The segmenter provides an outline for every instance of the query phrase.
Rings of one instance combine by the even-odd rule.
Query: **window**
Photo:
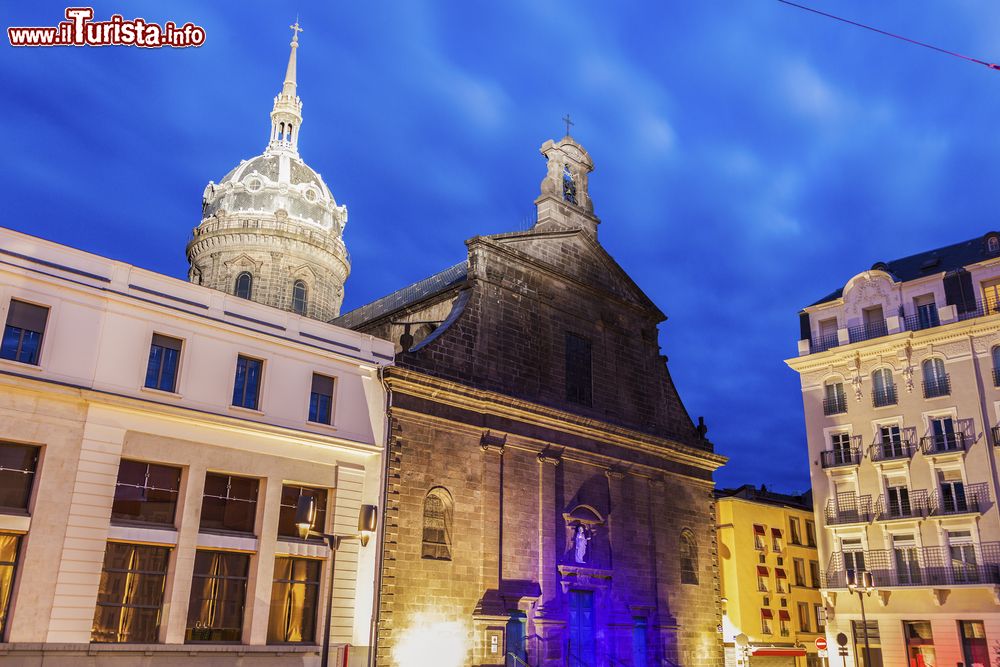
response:
[[[0,358],[30,364],[37,365],[39,361],[40,348],[49,310],[48,308],[12,299],[8,311],[5,329],[0,347]]]
[[[909,665],[921,666],[926,665],[937,665],[931,626],[930,621],[903,621],[903,628]]]
[[[990,236],[987,241],[987,251],[992,254],[1000,253],[1000,240],[995,236]]]
[[[971,535],[971,531],[961,531],[947,530],[948,540],[948,556],[954,581],[961,584],[976,583],[980,581],[978,562],[975,547]]]
[[[790,615],[788,611],[782,608],[779,612],[779,632],[782,637],[788,637],[790,634]]]
[[[844,539],[842,542],[843,555],[845,572],[852,569],[859,572],[866,570],[865,563],[864,553],[860,539]]]
[[[297,280],[293,282],[292,297],[292,311],[297,314],[302,315],[306,315],[307,305],[307,288],[305,282],[301,280]]]
[[[251,299],[253,277],[250,272],[242,272],[236,277],[234,288],[234,295],[240,298],[247,299]]]
[[[805,566],[804,560],[796,558],[793,562],[794,584],[797,586],[806,587]]]
[[[326,510],[328,494],[327,489],[313,488],[288,484],[283,484],[279,516],[278,537],[299,539],[300,535],[295,524],[295,516],[299,498],[305,496],[313,498],[316,514],[313,529],[323,533],[326,529]]]
[[[242,639],[243,620],[250,555],[238,553],[198,550],[196,554],[185,637],[186,642],[238,642]]]
[[[809,604],[804,602],[798,602],[797,606],[799,622],[799,627],[802,632],[810,632],[810,613]]]
[[[181,350],[182,340],[154,333],[152,338],[145,381],[145,387],[168,392],[175,392],[179,358]]]
[[[983,303],[987,313],[994,313],[1000,311],[1000,279],[982,283]]]
[[[111,517],[116,522],[131,522],[166,525],[173,525],[180,485],[181,468],[124,459],[120,462]]]
[[[575,204],[577,203],[576,194],[576,185],[568,164],[565,164],[563,172],[563,199],[571,203]]]
[[[771,532],[772,534],[772,545],[773,551],[778,552],[783,551],[783,538],[782,531],[777,528],[772,528]]]
[[[132,643],[156,643],[158,639],[169,553],[169,548],[124,543],[108,542],[106,548],[91,635],[91,642]]]
[[[565,339],[566,390],[567,400],[584,405],[592,405],[592,365],[591,342],[587,339],[567,331]]]
[[[761,609],[761,628],[762,634],[768,635],[772,634],[772,629],[771,625],[773,618],[773,612],[769,609]]]
[[[633,617],[634,622],[632,640],[632,658],[631,665],[634,667],[647,667],[648,663],[647,638],[647,619],[644,617]]]
[[[902,438],[901,430],[898,424],[884,425],[879,427],[879,436],[880,458],[887,459],[901,458],[908,455],[907,449],[904,445]]]
[[[896,388],[893,379],[891,369],[887,368],[876,369],[872,374],[872,383],[873,391],[872,395],[874,407],[883,407],[897,404]]]
[[[810,583],[811,587],[816,589],[821,588],[819,562],[810,560],[809,562],[810,578]]]
[[[28,510],[38,461],[39,447],[6,443],[0,443],[0,512],[26,514]]]
[[[864,667],[879,667],[884,664],[881,650],[880,637],[880,629],[877,621],[869,621],[865,624],[860,621],[851,621],[852,631],[854,642],[854,652],[855,656],[859,656],[858,664]],[[863,657],[865,653],[865,640],[866,628],[872,661],[872,665],[865,665]]]
[[[775,568],[775,593],[787,593],[787,579],[786,574],[783,568]]]
[[[20,543],[20,536],[15,534],[0,533],[0,639],[6,638],[6,630],[10,599],[16,572]]]
[[[255,479],[214,473],[208,473],[206,477],[200,524],[201,531],[227,531],[253,534],[254,529],[259,481]]]
[[[914,304],[917,312],[916,317],[916,327],[911,328],[924,329],[939,326],[939,319],[936,304],[933,293],[914,298]]]
[[[430,491],[425,498],[423,512],[423,534],[422,557],[427,559],[444,560],[451,560],[451,532],[453,503],[450,495],[444,488],[435,488]]]
[[[950,383],[949,376],[945,369],[945,364],[943,360],[939,358],[926,359],[922,364],[922,371],[924,386],[924,394],[925,398],[931,398],[950,395]]]
[[[962,449],[963,442],[960,434],[955,432],[954,420],[950,417],[939,417],[930,419],[931,433],[931,445],[933,450],[937,452],[946,451],[957,451]]]
[[[832,415],[846,413],[847,409],[846,393],[842,382],[828,382],[824,387],[825,394],[823,404],[825,415]]]
[[[957,469],[951,470],[938,470],[937,474],[940,491],[939,511],[943,513],[962,513],[968,511],[968,499],[965,492],[961,471]]]
[[[754,548],[758,550],[766,550],[765,537],[766,533],[765,526],[757,524],[753,524],[754,538]]]
[[[919,553],[913,535],[897,535],[892,538],[896,575],[901,585],[916,584],[922,582]]]
[[[834,465],[842,465],[854,462],[855,457],[851,441],[851,435],[846,432],[840,432],[831,434],[832,453],[832,457]]]
[[[309,407],[309,422],[332,424],[332,412],[334,385],[334,378],[313,373]]]
[[[993,376],[994,386],[1000,387],[1000,345],[999,345],[992,348],[991,353],[993,372]]]
[[[276,557],[275,562],[274,578],[271,597],[267,640],[268,644],[279,643],[309,643],[314,641],[316,636],[316,618],[321,565],[322,561],[311,559],[284,557]]]
[[[816,546],[816,542],[815,527],[814,521],[810,520],[806,520],[805,525],[807,542],[807,546],[814,547]]]
[[[893,518],[908,517],[912,515],[909,493],[905,474],[894,474],[896,475],[886,476],[884,481],[886,490],[886,505],[884,509],[888,517]]]
[[[971,667],[975,665],[991,665],[984,625],[983,621],[959,621],[960,632],[962,640],[963,653],[966,665]]]
[[[769,591],[768,587],[769,571],[766,566],[758,565],[757,568],[757,583],[758,591],[763,592],[767,592]]]
[[[789,521],[790,533],[790,542],[794,545],[800,545],[802,544],[800,528],[800,523],[798,518],[790,517]]]
[[[239,355],[237,364],[232,405],[250,409],[258,410],[263,361]]]
[[[826,616],[825,610],[822,604],[814,604],[814,613],[816,628],[816,632],[821,634],[826,632],[825,624]]]
[[[688,584],[698,584],[698,579],[697,573],[698,567],[698,555],[693,533],[686,529],[681,532],[679,547],[679,553],[681,576],[681,582]]]

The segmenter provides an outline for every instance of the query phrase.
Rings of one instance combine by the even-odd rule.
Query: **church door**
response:
[[[572,667],[596,667],[595,625],[593,591],[571,590],[569,596],[569,659],[568,664]]]

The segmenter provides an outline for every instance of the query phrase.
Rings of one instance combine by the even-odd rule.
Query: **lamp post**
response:
[[[847,587],[850,592],[858,594],[860,603],[861,612],[864,635],[865,651],[865,667],[872,667],[870,652],[869,638],[864,605],[864,597],[872,594],[876,589],[873,577],[870,572],[862,570],[861,571],[850,569],[847,572]]]
[[[362,547],[366,546],[377,527],[377,507],[373,505],[362,505],[359,513],[358,534],[327,534],[313,529],[317,512],[314,497],[302,495],[298,499],[295,518],[295,523],[300,536],[304,539],[310,536],[323,537],[331,550],[329,574],[329,585],[321,662],[322,667],[329,667],[330,633],[332,615],[333,586],[336,555],[343,541],[357,539]]]

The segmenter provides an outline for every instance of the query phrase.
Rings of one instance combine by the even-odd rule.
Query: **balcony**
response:
[[[993,441],[994,446],[1000,446],[1000,426],[993,426],[991,430]]]
[[[940,321],[938,313],[935,310],[927,313],[910,315],[904,318],[904,328],[908,331],[919,331],[940,326]]]
[[[891,384],[884,387],[873,389],[872,396],[873,406],[877,408],[895,405],[898,403],[896,388],[896,384]]]
[[[837,333],[826,335],[810,339],[810,351],[813,353],[823,352],[836,347],[839,345],[839,339]]]
[[[991,542],[978,545],[945,546],[917,548],[913,547],[893,550],[876,550],[853,554],[848,560],[845,568],[844,553],[836,552],[832,555],[829,568],[821,574],[825,588],[846,589],[846,570],[860,565],[871,571],[876,585],[881,588],[892,587],[937,587],[977,585],[1000,585],[1000,542]]]
[[[896,460],[909,459],[916,453],[917,447],[908,440],[891,441],[879,442],[872,444],[869,450],[869,456],[873,462]]]
[[[823,405],[824,415],[829,416],[839,414],[843,414],[847,412],[847,403],[846,396],[842,395],[832,397],[824,398]]]
[[[829,468],[859,465],[862,457],[861,447],[853,446],[849,448],[843,448],[820,452],[822,468]]]
[[[992,372],[994,387],[1000,387],[1000,368],[993,368]]]
[[[825,514],[826,525],[841,525],[867,523],[872,520],[871,495],[859,496],[852,494],[840,494],[836,499],[830,498],[827,503]]]
[[[848,328],[849,339],[850,343],[859,342],[886,336],[888,333],[888,328],[885,319],[875,321],[859,326]]]
[[[989,498],[988,487],[986,483],[978,483],[965,486],[960,484],[948,489],[943,489],[934,495],[934,501],[931,506],[931,514],[935,516],[949,516],[967,514],[980,514],[988,504]]]
[[[924,454],[929,455],[935,455],[967,451],[967,440],[964,433],[944,433],[921,437],[921,448]]]
[[[886,521],[923,518],[927,514],[929,504],[928,500],[929,494],[924,490],[916,490],[905,494],[896,496],[884,494],[879,496],[875,509],[875,521]]]
[[[951,391],[950,382],[950,375],[947,373],[936,378],[928,379],[923,382],[924,397],[928,399],[933,398],[950,395]]]

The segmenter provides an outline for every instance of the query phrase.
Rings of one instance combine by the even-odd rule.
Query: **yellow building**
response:
[[[807,667],[823,665],[814,640],[825,632],[820,589],[820,576],[811,493],[796,495],[781,494],[745,485],[737,489],[716,490],[719,571],[723,602],[723,637],[727,667],[737,665]]]

